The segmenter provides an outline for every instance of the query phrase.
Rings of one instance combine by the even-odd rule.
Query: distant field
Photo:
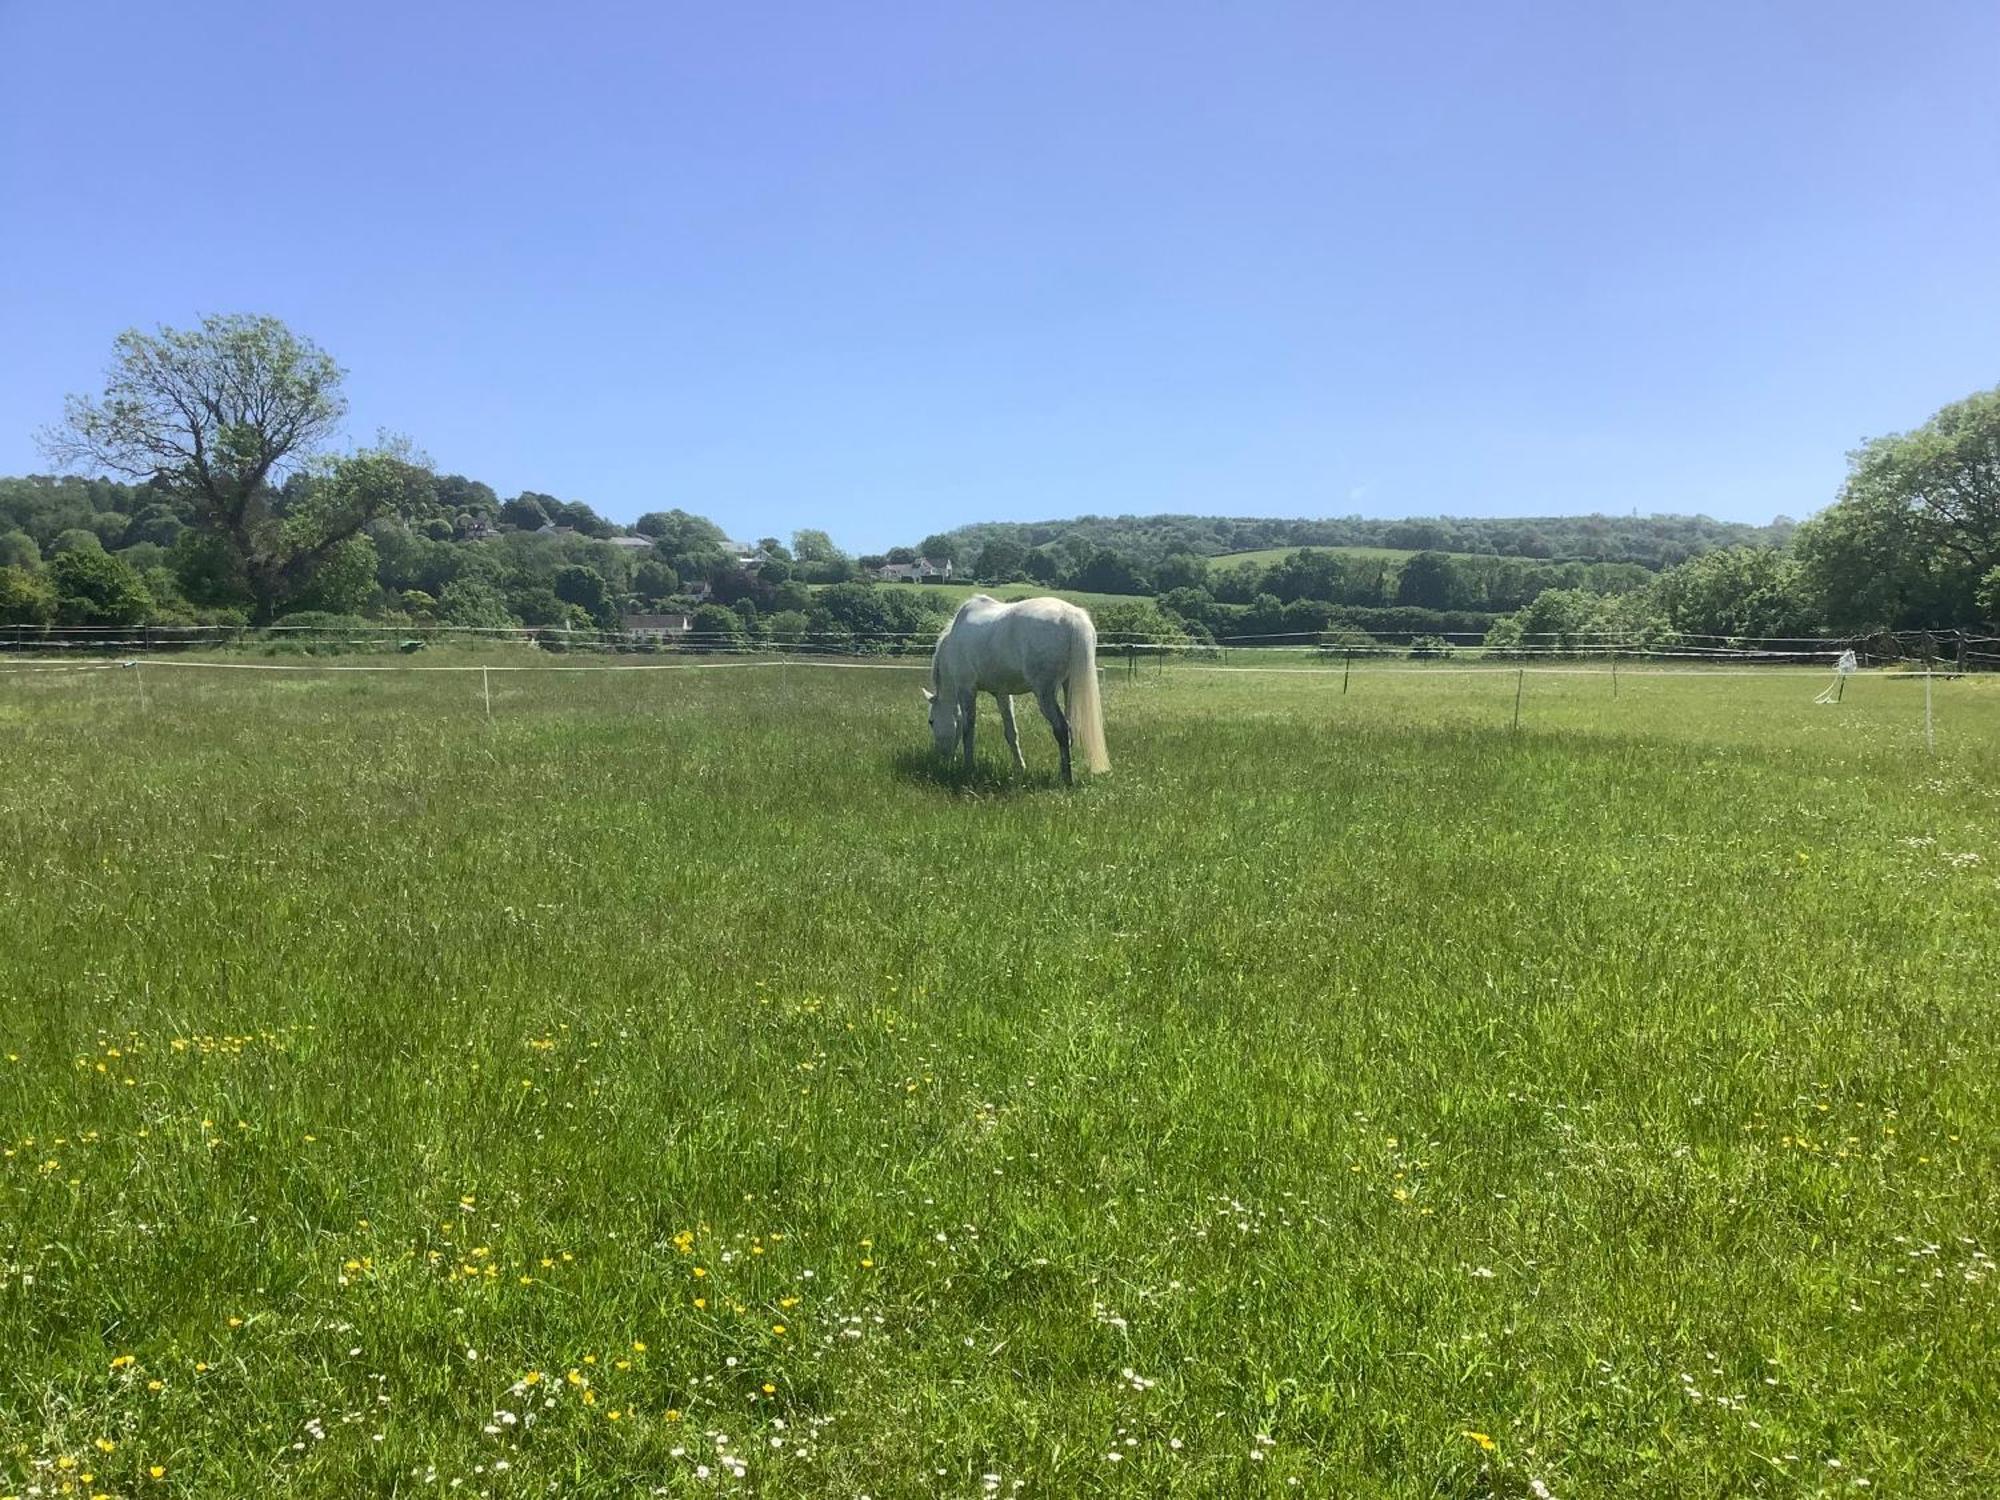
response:
[[[975,593],[983,593],[995,598],[1008,601],[1036,597],[1054,596],[1087,607],[1150,601],[1151,595],[1119,595],[1060,589],[1025,582],[1008,584],[951,583],[947,584],[879,583],[877,587],[886,591],[920,593],[939,599],[953,608]]]
[[[1303,548],[1296,546],[1289,546],[1215,555],[1209,558],[1211,567],[1221,567],[1250,562],[1267,568]],[[1399,563],[1414,555],[1413,550],[1362,546],[1337,546],[1312,549],[1358,558]]]
[[[0,675],[0,1496],[232,1497],[1234,1497],[1991,1496],[2000,1493],[2000,1028],[2000,680],[1936,683],[1936,755],[1924,750],[1922,682],[1861,673],[1835,708],[1811,702],[1829,673],[1419,671],[1108,670],[1111,775],[1063,792],[1040,718],[1022,715],[1030,774],[1012,773],[989,709],[970,778],[929,758],[915,673],[898,664],[644,664],[436,650],[421,663],[544,670],[283,672],[174,666]]]

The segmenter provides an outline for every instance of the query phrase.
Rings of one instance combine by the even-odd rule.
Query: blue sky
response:
[[[976,519],[1160,510],[1273,515],[1687,511],[1758,521],[1827,504],[1852,446],[2000,378],[2000,6],[1971,4],[1476,5],[1180,4],[541,5],[0,0],[0,473],[43,469],[31,434],[99,376],[116,332],[231,310],[277,314],[348,367],[352,440],[406,432],[448,470],[588,502],[616,520],[678,504],[744,537],[821,524],[861,551]]]

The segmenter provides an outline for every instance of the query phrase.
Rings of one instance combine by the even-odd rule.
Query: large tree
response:
[[[1946,406],[1915,431],[1874,440],[1855,454],[1843,498],[1862,492],[1894,497],[1922,519],[1935,545],[1978,578],[2000,563],[2000,386]]]
[[[348,410],[340,389],[344,373],[328,353],[271,317],[232,315],[206,318],[197,329],[129,330],[118,337],[102,396],[70,396],[63,423],[43,435],[44,449],[62,466],[93,465],[152,485],[186,504],[195,525],[222,544],[257,619],[267,621],[307,588],[314,570],[395,499],[356,481],[382,477],[368,468],[335,478],[304,504],[287,508],[281,490],[285,480],[305,472]]]
[[[1877,439],[1850,456],[1850,471],[1837,503],[1799,528],[1795,544],[1803,595],[1831,628],[1856,631],[1883,628],[1917,629],[1963,625],[1983,612],[1977,596],[1980,583],[2000,562],[2000,388],[1948,405],[1916,431]]]

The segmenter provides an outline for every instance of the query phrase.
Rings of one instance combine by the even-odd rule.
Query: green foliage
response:
[[[0,533],[0,566],[30,570],[39,568],[41,561],[40,549],[32,536],[22,530]]]
[[[511,628],[523,623],[512,615],[499,591],[490,584],[476,580],[466,579],[445,584],[439,596],[438,618],[443,623],[460,626],[499,629]]]
[[[796,561],[802,564],[816,563],[824,564],[837,562],[844,556],[826,531],[818,529],[804,529],[795,532],[793,537],[792,552]]]
[[[1180,619],[1163,612],[1152,600],[1135,599],[1093,607],[1091,612],[1100,643],[1109,651],[1124,641],[1153,642],[1176,647],[1189,645],[1192,639]]]
[[[1149,592],[1147,583],[1129,559],[1109,549],[1099,548],[1064,580],[1066,587],[1080,591],[1126,595],[1137,595]]]
[[[652,602],[658,602],[679,594],[681,587],[681,581],[674,569],[663,561],[649,560],[640,564],[636,571],[634,582],[636,591],[645,599]]]
[[[745,644],[746,638],[743,619],[735,610],[717,604],[705,604],[695,611],[691,623],[691,631],[700,649],[725,649]]]
[[[1409,658],[1419,660],[1445,659],[1453,655],[1454,647],[1441,636],[1433,634],[1416,636],[1410,643],[1407,654]]]
[[[1449,608],[1455,603],[1453,587],[1454,571],[1451,560],[1440,552],[1422,551],[1416,553],[1405,562],[1398,573],[1395,603],[1433,609]]]
[[[1129,559],[1142,573],[1175,552],[1206,557],[1269,549],[1367,547],[1532,558],[1631,563],[1657,570],[1717,546],[1744,545],[1782,546],[1789,538],[1793,523],[1781,518],[1765,528],[1721,522],[1698,516],[1584,516],[1528,518],[1262,519],[1182,515],[1077,518],[1026,523],[996,522],[963,526],[945,534],[968,555],[1001,538],[1027,549],[1068,548],[1077,559],[1104,547]],[[1199,586],[1192,580],[1178,579],[1160,587]]]
[[[1801,597],[1796,561],[1764,548],[1729,548],[1707,553],[1661,575],[1653,596],[1671,627],[1679,633],[1717,637],[1775,638],[1811,634],[1815,623]]]
[[[55,537],[49,549],[51,557],[73,551],[103,552],[104,548],[101,539],[94,530],[87,528],[72,528],[62,532]]]
[[[94,549],[81,547],[59,553],[50,563],[45,573],[56,598],[56,619],[59,624],[120,626],[144,623],[155,605],[138,573],[121,558]]]
[[[378,556],[374,542],[367,536],[354,534],[327,548],[317,565],[311,570],[294,600],[295,608],[287,608],[286,618],[301,609],[349,616],[360,615],[374,603],[379,591],[377,582]]]
[[[539,497],[531,493],[522,493],[499,505],[497,516],[500,524],[523,531],[536,531],[550,523],[550,518]]]
[[[997,538],[984,544],[976,554],[972,567],[973,575],[981,582],[1003,583],[1014,581],[1025,576],[1027,561],[1026,549],[1017,542],[1004,538]]]
[[[56,617],[57,595],[49,580],[41,574],[16,566],[0,564],[0,624],[19,624],[42,625],[52,623]]]
[[[578,608],[601,629],[615,629],[617,625],[617,611],[604,577],[592,568],[569,563],[557,569],[552,582],[553,591],[557,598]]]

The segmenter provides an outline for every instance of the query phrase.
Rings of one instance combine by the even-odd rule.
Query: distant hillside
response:
[[[1357,516],[1325,519],[1239,518],[1165,514],[1148,516],[1084,516],[1068,520],[974,523],[941,534],[960,556],[975,556],[988,541],[1003,540],[1029,549],[1053,547],[1078,556],[1105,547],[1145,566],[1178,551],[1210,557],[1251,552],[1279,552],[1304,546],[1384,549],[1403,554],[1423,550],[1545,559],[1632,562],[1658,571],[1701,553],[1730,546],[1782,546],[1796,527],[1783,517],[1766,526],[1724,522],[1698,515],[1371,519]]]

